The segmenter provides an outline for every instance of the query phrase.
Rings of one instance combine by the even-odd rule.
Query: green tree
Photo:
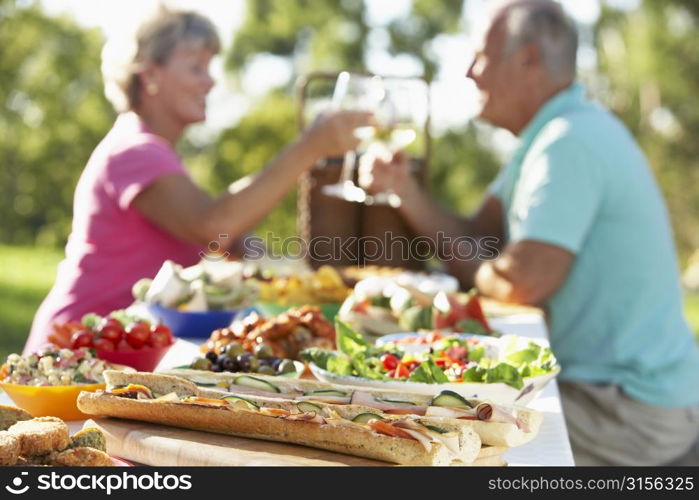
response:
[[[699,3],[693,0],[644,0],[638,8],[628,13],[606,6],[596,26],[595,37],[601,73],[599,77],[603,96],[610,108],[628,125],[646,153],[664,192],[670,211],[681,255],[686,256],[690,250],[699,247],[699,166],[699,143],[692,137],[699,128],[699,109],[695,104],[699,89],[699,32],[696,28],[699,18]]]
[[[226,67],[235,75],[240,75],[256,56],[264,53],[285,58],[292,69],[291,77],[282,88],[272,90],[238,125],[222,134],[215,149],[215,157],[209,160],[214,166],[214,183],[219,186],[231,179],[231,173],[241,174],[253,171],[275,155],[284,143],[297,133],[294,116],[293,83],[299,76],[312,71],[367,71],[367,53],[374,49],[370,43],[372,30],[385,29],[389,36],[388,52],[394,55],[408,55],[420,62],[423,69],[422,77],[431,80],[438,70],[440,62],[430,47],[431,40],[441,34],[453,33],[459,29],[464,0],[415,0],[407,14],[384,28],[369,25],[365,1],[359,0],[301,0],[294,2],[283,0],[248,0],[245,20],[234,38],[232,48],[226,56]],[[430,176],[432,187],[454,209],[465,210],[473,208],[487,182],[495,175],[498,163],[492,153],[480,143],[476,129],[471,126],[435,138]],[[295,193],[257,229],[274,231],[283,236],[295,233]]]
[[[45,15],[37,4],[10,0],[0,0],[0,103],[1,107],[0,118],[0,212],[4,221],[0,226],[0,242],[62,244],[69,233],[72,214],[70,209],[76,182],[91,152],[113,121],[114,113],[103,96],[99,64],[99,53],[103,40],[97,30],[84,30],[66,18],[52,18]]]

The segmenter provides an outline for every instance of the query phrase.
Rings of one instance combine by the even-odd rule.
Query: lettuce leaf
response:
[[[361,334],[352,329],[351,327],[342,321],[336,320],[336,342],[339,350],[345,354],[353,357],[359,353],[365,353],[373,347],[365,341]]]
[[[353,375],[353,366],[351,362],[345,357],[338,356],[328,357],[327,364],[327,370],[334,374],[343,375]]]
[[[328,370],[328,363],[330,359],[338,357],[337,355],[331,351],[315,347],[307,348],[300,352],[300,358],[304,361],[314,364],[323,369]]]
[[[480,383],[484,381],[486,372],[486,369],[475,365],[465,371],[462,375],[464,382],[473,382]]]
[[[541,351],[541,347],[538,344],[531,342],[527,348],[513,352],[506,356],[505,360],[515,365],[519,365],[525,363],[530,363],[536,361],[539,357]]]
[[[515,366],[504,362],[503,362],[492,365],[486,371],[484,383],[496,383],[501,382],[511,386],[517,389],[521,389],[524,388],[523,377]]]
[[[449,379],[441,368],[431,359],[425,360],[410,374],[409,381],[433,384],[448,383]]]
[[[479,362],[486,355],[486,350],[485,346],[481,344],[476,347],[469,350],[468,357],[468,361]]]
[[[351,358],[351,364],[353,371],[353,375],[373,380],[382,380],[386,378],[381,371],[381,363],[379,358],[372,356],[367,356],[366,353],[359,353]]]

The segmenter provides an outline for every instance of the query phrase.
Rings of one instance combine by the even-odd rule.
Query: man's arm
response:
[[[504,235],[504,224],[502,204],[499,199],[492,195],[487,195],[475,213],[469,217],[460,216],[444,208],[430,198],[426,191],[411,177],[400,194],[402,202],[399,211],[416,233],[428,237],[435,241],[440,233],[453,239],[465,236],[470,236],[475,238],[486,237],[496,238],[502,243]]]
[[[474,287],[474,276],[484,257],[491,258],[504,248],[504,217],[502,203],[497,197],[491,194],[487,195],[480,206],[471,217],[462,217],[447,210],[434,201],[411,174],[407,157],[398,152],[389,163],[380,159],[360,164],[359,177],[360,185],[372,193],[382,192],[392,189],[400,196],[402,202],[399,211],[404,219],[417,234],[429,238],[434,244],[434,249],[451,274],[458,278],[464,288]]]
[[[492,261],[482,263],[478,269],[475,278],[475,285],[482,294],[500,301],[537,306],[541,306],[550,297],[563,285],[575,258],[574,253],[557,246],[537,241],[525,240],[507,245],[500,257]]]

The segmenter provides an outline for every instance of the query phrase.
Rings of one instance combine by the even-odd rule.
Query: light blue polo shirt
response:
[[[642,152],[623,124],[606,110],[586,100],[584,87],[575,84],[547,101],[521,135],[521,144],[511,160],[488,189],[503,202],[508,242],[535,240],[559,246],[575,254],[574,264],[564,284],[548,302],[550,337],[553,350],[562,366],[561,379],[593,383],[619,384],[629,396],[651,405],[673,407],[699,404],[699,350],[683,314],[678,266],[669,217],[661,194]]]

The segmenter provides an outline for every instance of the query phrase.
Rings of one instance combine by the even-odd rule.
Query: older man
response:
[[[444,254],[448,267],[467,286],[475,285],[484,295],[506,301],[543,306],[548,311],[551,345],[563,368],[560,377],[564,408],[576,462],[581,465],[648,465],[669,463],[688,452],[699,433],[699,352],[682,312],[682,300],[673,238],[664,201],[641,151],[623,125],[607,111],[586,100],[583,87],[575,81],[577,30],[557,3],[542,0],[509,3],[496,13],[467,74],[476,83],[481,95],[480,118],[515,133],[521,141],[512,159],[490,186],[480,209],[470,218],[457,217],[436,205],[407,174],[405,158],[397,154],[390,163],[364,164],[359,181],[373,193],[392,188],[403,198],[401,213],[417,233],[437,239],[439,231],[447,236],[498,237],[502,243],[498,259],[464,261]]]

